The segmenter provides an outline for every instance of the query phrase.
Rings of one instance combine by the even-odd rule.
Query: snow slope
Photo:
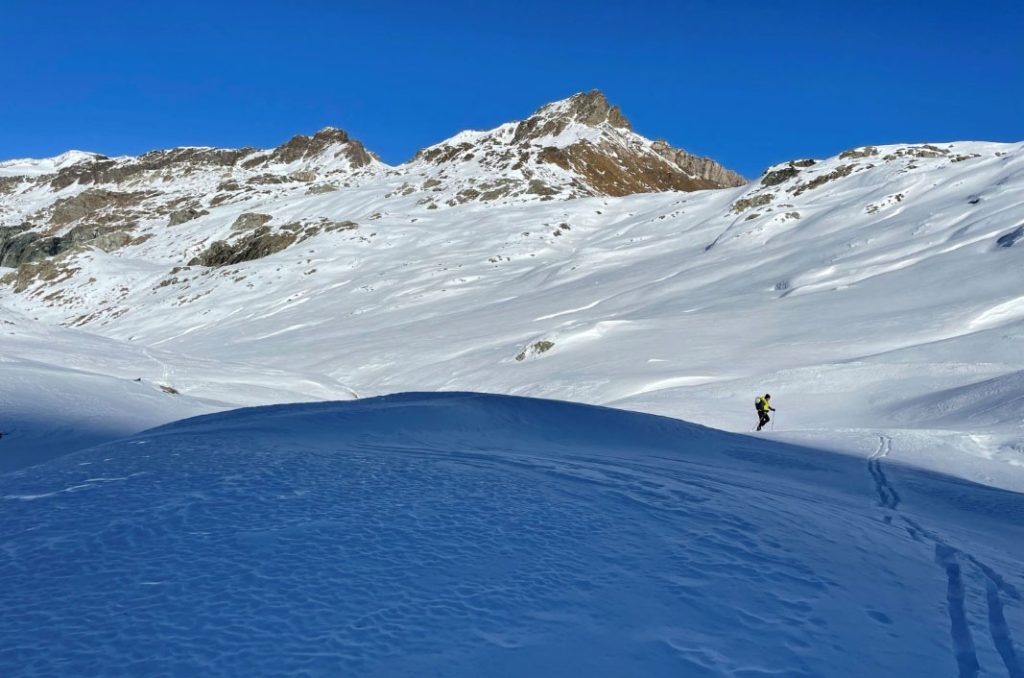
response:
[[[909,437],[899,453],[929,468],[1008,488],[1023,488],[1024,392],[1018,375],[1024,368],[1024,241],[1013,236],[1024,223],[1024,144],[962,143],[863,147],[826,160],[783,162],[749,185],[734,189],[594,198],[477,201],[449,206],[444,185],[429,204],[421,200],[428,173],[410,194],[401,188],[411,177],[377,167],[347,188],[313,196],[288,189],[225,203],[174,227],[157,220],[140,222],[142,241],[111,252],[88,248],[54,260],[52,269],[26,264],[0,292],[2,306],[50,325],[71,325],[126,347],[126,356],[141,349],[183,356],[174,369],[184,395],[239,404],[268,403],[270,398],[224,397],[219,376],[237,365],[269,370],[288,401],[343,397],[341,388],[310,388],[310,381],[323,380],[364,396],[414,390],[467,390],[558,398],[664,414],[730,430],[750,430],[754,394],[770,390],[780,410],[777,432],[823,448],[842,442],[845,450],[869,455],[878,428]],[[267,213],[271,229],[293,224],[350,223],[352,227],[318,233],[267,257],[220,267],[184,265],[216,239],[230,239],[240,216]]]
[[[50,327],[0,306],[0,348],[0,431],[11,434],[0,438],[0,472],[15,469],[182,418],[254,404],[352,398],[355,394],[339,382],[311,374],[304,375],[233,361],[213,361],[118,341],[81,331]],[[187,391],[199,391],[202,395],[189,395]]]
[[[22,675],[725,676],[1020,676],[1024,608],[1020,599],[1024,496],[893,463],[900,445],[880,435],[870,461],[706,428],[660,417],[551,401],[457,393],[401,395],[350,402],[256,408],[196,418],[0,477],[0,607],[0,673]]]

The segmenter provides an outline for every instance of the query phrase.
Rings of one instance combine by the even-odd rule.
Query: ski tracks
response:
[[[890,454],[892,447],[892,440],[890,436],[879,435],[879,445],[875,452],[868,458],[868,470],[873,479],[879,499],[879,507],[894,510],[898,508],[901,500],[898,494],[889,482],[882,467],[882,461]]]
[[[892,438],[880,433],[878,447],[868,458],[867,465],[878,499],[878,506],[886,510],[885,523],[890,525],[895,514],[903,521],[910,537],[919,542],[930,541],[934,547],[934,560],[944,571],[947,581],[946,601],[950,622],[950,632],[959,678],[976,678],[981,670],[967,613],[967,589],[964,579],[964,567],[968,564],[983,582],[988,613],[988,629],[993,644],[1001,659],[1009,678],[1024,678],[1024,669],[1017,654],[1004,611],[1003,595],[1015,601],[1021,601],[1021,596],[1017,589],[994,570],[969,553],[950,545],[946,539],[899,512],[901,498],[885,474],[883,462],[892,453]]]

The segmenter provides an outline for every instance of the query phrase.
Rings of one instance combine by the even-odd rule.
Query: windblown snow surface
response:
[[[200,417],[0,476],[3,503],[0,605],[0,671],[5,675],[737,676],[1023,676],[1014,636],[1024,629],[1020,597],[1024,496],[889,462],[893,440],[882,434],[869,461],[647,415],[547,400],[455,393],[402,395],[350,402],[264,407]]]

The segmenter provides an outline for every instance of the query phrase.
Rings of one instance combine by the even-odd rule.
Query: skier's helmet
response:
[[[770,399],[770,394],[766,393],[764,396],[765,399]]]

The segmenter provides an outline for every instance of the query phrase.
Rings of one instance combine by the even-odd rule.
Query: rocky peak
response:
[[[588,126],[598,126],[604,123],[617,128],[632,130],[632,126],[622,114],[620,108],[609,103],[606,97],[601,91],[595,89],[589,92],[575,94],[567,99],[545,105],[538,110],[532,117],[537,116],[551,118],[557,117]]]
[[[321,141],[343,143],[349,142],[351,138],[345,130],[331,126],[325,126],[312,135],[314,140]]]
[[[362,167],[371,163],[377,157],[371,153],[358,141],[353,139],[343,130],[333,127],[325,127],[311,136],[303,135],[296,135],[273,151],[267,161],[288,164],[302,160],[307,160],[321,156],[333,147],[337,147],[336,155],[343,155],[349,159],[352,168]]]
[[[526,120],[504,124],[490,131],[461,133],[444,142],[420,151],[414,160],[433,166],[425,171],[439,174],[430,180],[430,190],[436,193],[441,186],[456,193],[455,204],[468,200],[539,199],[569,198],[597,195],[619,196],[643,192],[702,190],[743,185],[743,178],[708,158],[693,155],[660,141],[652,141],[634,132],[618,106],[613,106],[599,90],[593,90],[542,106]],[[500,184],[501,189],[481,191],[472,183],[482,176],[488,177],[487,185]]]
[[[527,119],[518,124],[513,135],[513,143],[517,144],[560,135],[573,125],[580,125],[590,128],[599,128],[606,125],[610,127],[628,132],[632,131],[631,126],[618,107],[610,104],[604,94],[597,90],[585,93],[579,93],[567,99],[547,104],[539,109]]]
[[[309,158],[319,154],[328,147],[336,143],[343,144],[349,141],[349,135],[341,129],[327,127],[310,136],[298,133],[286,142],[274,149],[273,156],[275,160],[286,163]]]

